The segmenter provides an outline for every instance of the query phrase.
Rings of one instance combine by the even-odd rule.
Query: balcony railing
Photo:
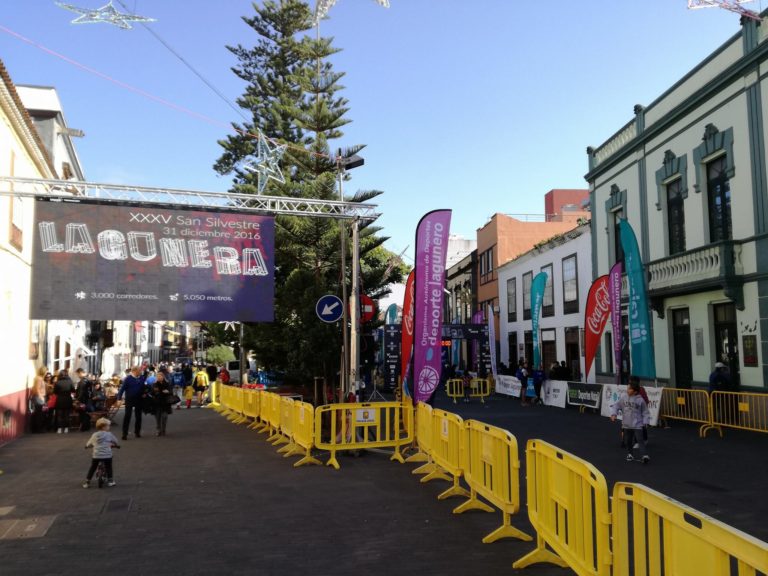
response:
[[[724,281],[730,277],[743,275],[742,248],[741,243],[732,241],[723,241],[652,262],[648,264],[649,282],[648,286],[650,292],[676,287],[682,285],[712,281]]]

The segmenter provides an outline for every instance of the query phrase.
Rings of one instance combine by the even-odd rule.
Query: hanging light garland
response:
[[[125,30],[133,28],[128,22],[152,22],[156,21],[155,19],[126,13],[122,13],[115,9],[111,0],[108,4],[96,9],[90,9],[78,7],[73,5],[60,2],[55,2],[56,5],[64,9],[81,14],[70,22],[73,24],[104,23],[111,24]]]
[[[317,0],[314,19],[313,22],[313,26],[318,26],[320,21],[327,16],[328,12],[335,4],[337,0]],[[386,8],[390,8],[389,0],[375,0],[379,5]]]

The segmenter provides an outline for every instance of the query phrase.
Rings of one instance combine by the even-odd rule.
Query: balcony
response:
[[[663,302],[665,298],[716,289],[722,289],[727,297],[734,301],[739,311],[744,309],[743,287],[744,267],[743,259],[745,243],[754,249],[754,241],[750,240],[746,242],[730,240],[716,243],[648,263],[647,267],[649,296],[653,307],[661,319],[664,315]]]

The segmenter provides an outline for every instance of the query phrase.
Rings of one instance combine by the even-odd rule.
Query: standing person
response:
[[[88,431],[91,427],[90,413],[93,412],[92,395],[92,384],[83,368],[77,368],[76,373],[78,379],[75,396],[80,405],[79,407],[80,425],[80,431]]]
[[[219,379],[223,385],[229,385],[231,379],[229,371],[227,369],[225,364],[221,366],[219,373]]]
[[[156,421],[156,436],[165,436],[168,416],[172,412],[171,397],[171,386],[163,372],[158,372],[156,376],[156,380],[153,384],[151,390],[151,398],[153,411]]]
[[[206,369],[202,367],[200,367],[194,377],[194,387],[197,397],[198,408],[203,407],[203,396],[209,385],[209,378]]]
[[[113,474],[112,457],[112,447],[120,448],[117,438],[110,431],[110,421],[105,418],[99,418],[96,423],[97,430],[90,438],[86,444],[85,448],[93,447],[92,458],[91,464],[85,480],[83,484],[83,488],[88,488],[91,480],[100,462],[103,462],[106,470],[107,480],[107,485],[111,487],[116,485]]]
[[[46,405],[43,412],[44,430],[47,431],[53,431],[55,424],[55,409],[49,407],[52,398],[55,398],[53,391],[54,385],[52,372],[47,372],[44,377],[45,391],[45,401]]]
[[[74,385],[68,374],[68,369],[63,369],[58,372],[58,377],[54,386],[54,394],[56,397],[55,409],[57,433],[68,433],[70,416],[73,404],[73,399]]]
[[[527,363],[522,357],[519,361],[518,368],[515,374],[515,376],[519,381],[521,385],[521,406],[529,406],[530,404],[527,400],[526,393],[527,395],[527,389],[528,379],[529,373]]]
[[[182,396],[185,383],[184,376],[182,371],[180,367],[179,367],[173,371],[170,377],[173,393],[178,396]],[[182,403],[178,402],[175,409],[180,409]]]
[[[644,464],[648,463],[650,458],[646,450],[646,443],[640,432],[643,427],[648,425],[650,420],[648,408],[639,391],[640,386],[637,378],[633,378],[625,391],[613,406],[611,412],[611,421],[615,422],[618,412],[622,413],[622,427],[624,439],[628,452],[626,458],[627,462],[634,460],[633,447],[637,443]]]
[[[192,385],[193,378],[194,372],[192,365],[187,363],[182,366],[182,371],[184,382],[183,386],[185,387]]]
[[[127,441],[131,418],[132,411],[135,415],[135,438],[141,438],[142,410],[142,401],[145,395],[145,384],[144,379],[141,375],[141,367],[137,365],[132,367],[129,374],[125,377],[118,392],[117,400],[120,401],[125,394],[125,410],[122,428],[122,439]]]
[[[191,406],[192,400],[195,394],[195,390],[192,381],[185,386],[184,391],[184,396],[186,408],[190,410]]]
[[[38,369],[30,390],[29,397],[30,431],[34,434],[45,430],[46,388],[45,377],[48,372],[45,366],[38,367]]]
[[[715,391],[729,391],[731,388],[731,383],[730,374],[725,364],[721,362],[716,362],[714,368],[709,377],[709,384],[708,389],[710,394]]]
[[[533,379],[535,395],[531,400],[531,404],[536,404],[543,405],[541,391],[543,383],[546,379],[546,376],[542,366],[537,367],[539,368],[533,370],[532,375]]]

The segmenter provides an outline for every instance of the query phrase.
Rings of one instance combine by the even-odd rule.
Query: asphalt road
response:
[[[422,485],[411,472],[415,465],[391,462],[385,454],[370,452],[360,457],[340,457],[341,470],[314,466],[292,468],[293,457],[285,459],[258,433],[231,423],[210,409],[177,410],[170,418],[167,437],[153,437],[154,420],[146,420],[142,439],[130,438],[115,455],[116,488],[81,488],[91,453],[83,449],[87,433],[28,435],[0,449],[0,573],[4,576],[36,574],[78,574],[94,571],[133,575],[218,574],[294,575],[489,574],[515,573],[511,563],[532,549],[532,543],[510,540],[483,545],[480,539],[500,525],[502,515],[479,512],[451,514],[461,499],[436,500],[447,484],[441,480]],[[516,400],[497,395],[487,403],[455,404],[439,396],[436,406],[510,430],[523,448],[529,438],[541,438],[592,463],[605,475],[610,487],[618,480],[642,483],[758,538],[768,541],[766,490],[768,482],[767,436],[754,433],[726,432],[725,437],[698,438],[695,425],[651,430],[649,450],[653,461],[647,466],[625,462],[619,443],[618,426],[597,415],[548,407],[520,407]],[[533,575],[563,575],[571,571],[540,564],[518,572]],[[513,525],[532,534],[525,510],[512,518]]]

